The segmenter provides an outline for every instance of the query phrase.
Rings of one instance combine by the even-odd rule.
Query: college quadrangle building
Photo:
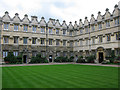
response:
[[[23,19],[19,19],[19,14],[17,12],[13,18],[10,17],[8,12],[6,11],[4,16],[0,17],[0,44],[1,42],[0,47],[1,53],[0,51],[1,60],[4,61],[4,57],[8,56],[8,52],[12,51],[15,56],[19,55],[21,52],[23,56],[23,63],[27,63],[30,62],[32,56],[36,56],[36,54],[41,53],[42,56],[46,56],[49,61],[50,62],[54,62],[54,59],[59,56],[69,56],[67,57],[74,56],[75,60],[80,56],[84,56],[95,55],[98,62],[99,63],[100,63],[107,58],[104,57],[110,56],[112,51],[114,51],[115,55],[120,55],[120,10],[119,5],[115,5],[114,7],[114,11],[110,14],[108,7],[106,10],[104,15],[101,15],[101,12],[98,12],[98,15],[96,19],[95,19],[93,14],[92,13],[90,21],[89,21],[86,16],[84,21],[83,22],[80,18],[79,23],[78,25],[76,21],[75,20],[74,26],[71,21],[68,26],[64,20],[62,24],[59,23],[59,20],[51,19],[51,17],[47,23],[44,18],[43,16],[40,21],[39,19],[38,21],[37,16],[31,16],[31,19],[29,19],[27,14],[25,14]]]

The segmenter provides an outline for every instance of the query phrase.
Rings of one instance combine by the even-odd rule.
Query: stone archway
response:
[[[102,47],[98,47],[97,49],[97,53],[96,58],[98,62],[98,63],[102,63],[105,59],[105,49]]]
[[[27,54],[23,54],[22,59],[22,63],[27,64],[28,62],[28,55]]]

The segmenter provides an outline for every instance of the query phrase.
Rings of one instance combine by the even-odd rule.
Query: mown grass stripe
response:
[[[117,80],[119,78],[115,76],[118,76],[118,68],[108,67],[102,67],[92,66],[74,65],[48,65],[44,66],[44,65],[42,66],[32,66],[14,67],[4,67],[3,69],[4,73],[3,73],[4,77],[3,79],[5,84],[4,87],[11,87],[29,88],[29,87],[32,88],[98,88],[102,87],[107,88],[113,88],[117,87]],[[9,73],[8,72],[8,76],[14,76],[15,74],[15,78],[8,78],[6,74],[5,76],[4,74],[8,71],[6,70],[11,71],[12,75]],[[10,80],[14,80],[10,83],[14,85],[8,85],[8,81],[6,79]],[[18,82],[18,80],[16,80],[20,78],[19,82],[16,86],[15,82]],[[9,68],[11,69],[8,69]]]

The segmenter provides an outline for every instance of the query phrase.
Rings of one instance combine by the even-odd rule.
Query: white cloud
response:
[[[90,21],[91,14],[94,14],[96,19],[98,11],[101,11],[103,15],[105,13],[105,9],[108,8],[109,8],[111,13],[113,12],[114,6],[116,3],[117,5],[119,0],[0,0],[0,16],[3,16],[5,11],[8,11],[11,17],[13,17],[15,13],[19,13],[19,15],[21,18],[22,19],[26,13],[30,17],[31,15],[35,15],[39,17],[39,20],[42,16],[46,16],[44,17],[48,19],[47,20],[52,17],[56,19],[60,19],[62,23],[62,20],[66,20],[68,24],[71,20],[74,24],[74,21],[78,21],[79,23],[79,19],[83,19],[83,22],[86,15]]]

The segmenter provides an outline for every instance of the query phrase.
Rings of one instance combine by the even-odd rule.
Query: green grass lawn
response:
[[[118,68],[116,67],[110,67],[98,66],[80,65],[75,65],[69,64],[67,65],[50,65],[32,66],[26,66],[8,67],[2,67],[2,84],[3,88],[118,88]]]

